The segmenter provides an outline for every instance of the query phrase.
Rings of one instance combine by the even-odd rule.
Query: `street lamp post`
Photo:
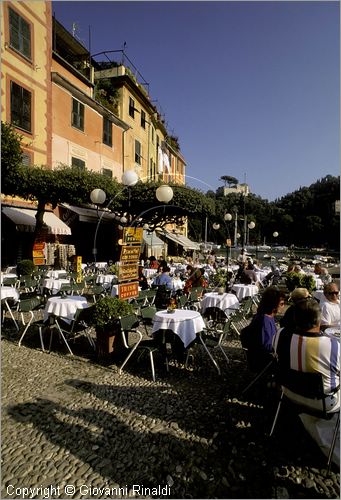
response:
[[[131,195],[130,188],[134,186],[138,182],[139,178],[135,171],[131,170],[128,170],[123,173],[122,178],[122,183],[124,188],[128,188],[128,202],[130,207],[130,199]],[[90,196],[91,202],[97,206],[97,215],[99,205],[103,205],[106,199],[106,193],[101,189],[97,188],[91,191]],[[98,219],[94,237],[93,253],[95,266],[96,266],[97,250],[97,236],[100,223],[105,212],[104,211]],[[110,200],[106,208],[111,204],[119,193],[114,197]],[[123,221],[127,218],[123,217],[119,220],[123,223]]]
[[[280,234],[276,231],[274,231],[272,235],[274,239],[275,238],[276,239],[279,235]],[[270,263],[271,265],[272,257],[272,251],[271,249],[270,259]],[[271,248],[272,250],[272,247]]]

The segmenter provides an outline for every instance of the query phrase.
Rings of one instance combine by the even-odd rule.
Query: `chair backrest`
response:
[[[185,295],[180,295],[178,298],[178,304],[181,309],[187,304],[188,300],[187,296]]]
[[[304,372],[292,369],[288,369],[279,371],[278,376],[278,380],[281,385],[293,392],[307,398],[320,400],[325,399],[326,395],[324,394],[323,381],[322,374],[317,372],[311,373]]]
[[[139,326],[139,320],[136,315],[132,314],[126,316],[124,316],[120,318],[120,324],[123,331],[133,330]]]
[[[24,299],[19,301],[19,312],[29,312],[37,309],[43,306],[40,298],[38,297],[34,297],[36,298],[32,298]]]
[[[156,307],[154,306],[146,306],[148,307],[141,308],[140,313],[142,319],[147,320],[152,320],[154,317],[157,311]]]
[[[3,281],[3,285],[6,286],[15,286],[17,282],[17,278],[13,277],[14,278],[9,277],[11,278],[4,278]]]

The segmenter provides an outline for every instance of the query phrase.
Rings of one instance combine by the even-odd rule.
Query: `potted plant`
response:
[[[216,273],[212,276],[212,284],[217,288],[217,292],[221,294],[225,292],[225,288],[227,283],[228,278],[227,271],[224,269],[218,269]]]
[[[126,301],[116,297],[106,296],[95,303],[93,307],[92,322],[96,331],[96,343],[97,353],[99,357],[104,357],[115,351],[115,352],[122,351],[123,345],[119,318],[133,313],[133,306]]]
[[[26,275],[30,276],[36,269],[36,267],[32,260],[28,259],[24,259],[17,263],[17,273],[18,277]]]

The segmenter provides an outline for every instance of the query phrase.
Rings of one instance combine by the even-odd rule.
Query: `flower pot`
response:
[[[119,323],[117,326],[100,327],[96,327],[96,353],[99,358],[106,358],[110,355],[115,354],[120,354],[124,350],[124,346],[121,331]]]
[[[224,294],[225,292],[225,288],[223,287],[218,287],[217,289],[217,293],[220,295]]]

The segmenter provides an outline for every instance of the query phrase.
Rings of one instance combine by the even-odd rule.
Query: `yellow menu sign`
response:
[[[123,231],[123,244],[131,244],[129,245],[141,244],[143,240],[143,228],[135,227],[125,227]]]

